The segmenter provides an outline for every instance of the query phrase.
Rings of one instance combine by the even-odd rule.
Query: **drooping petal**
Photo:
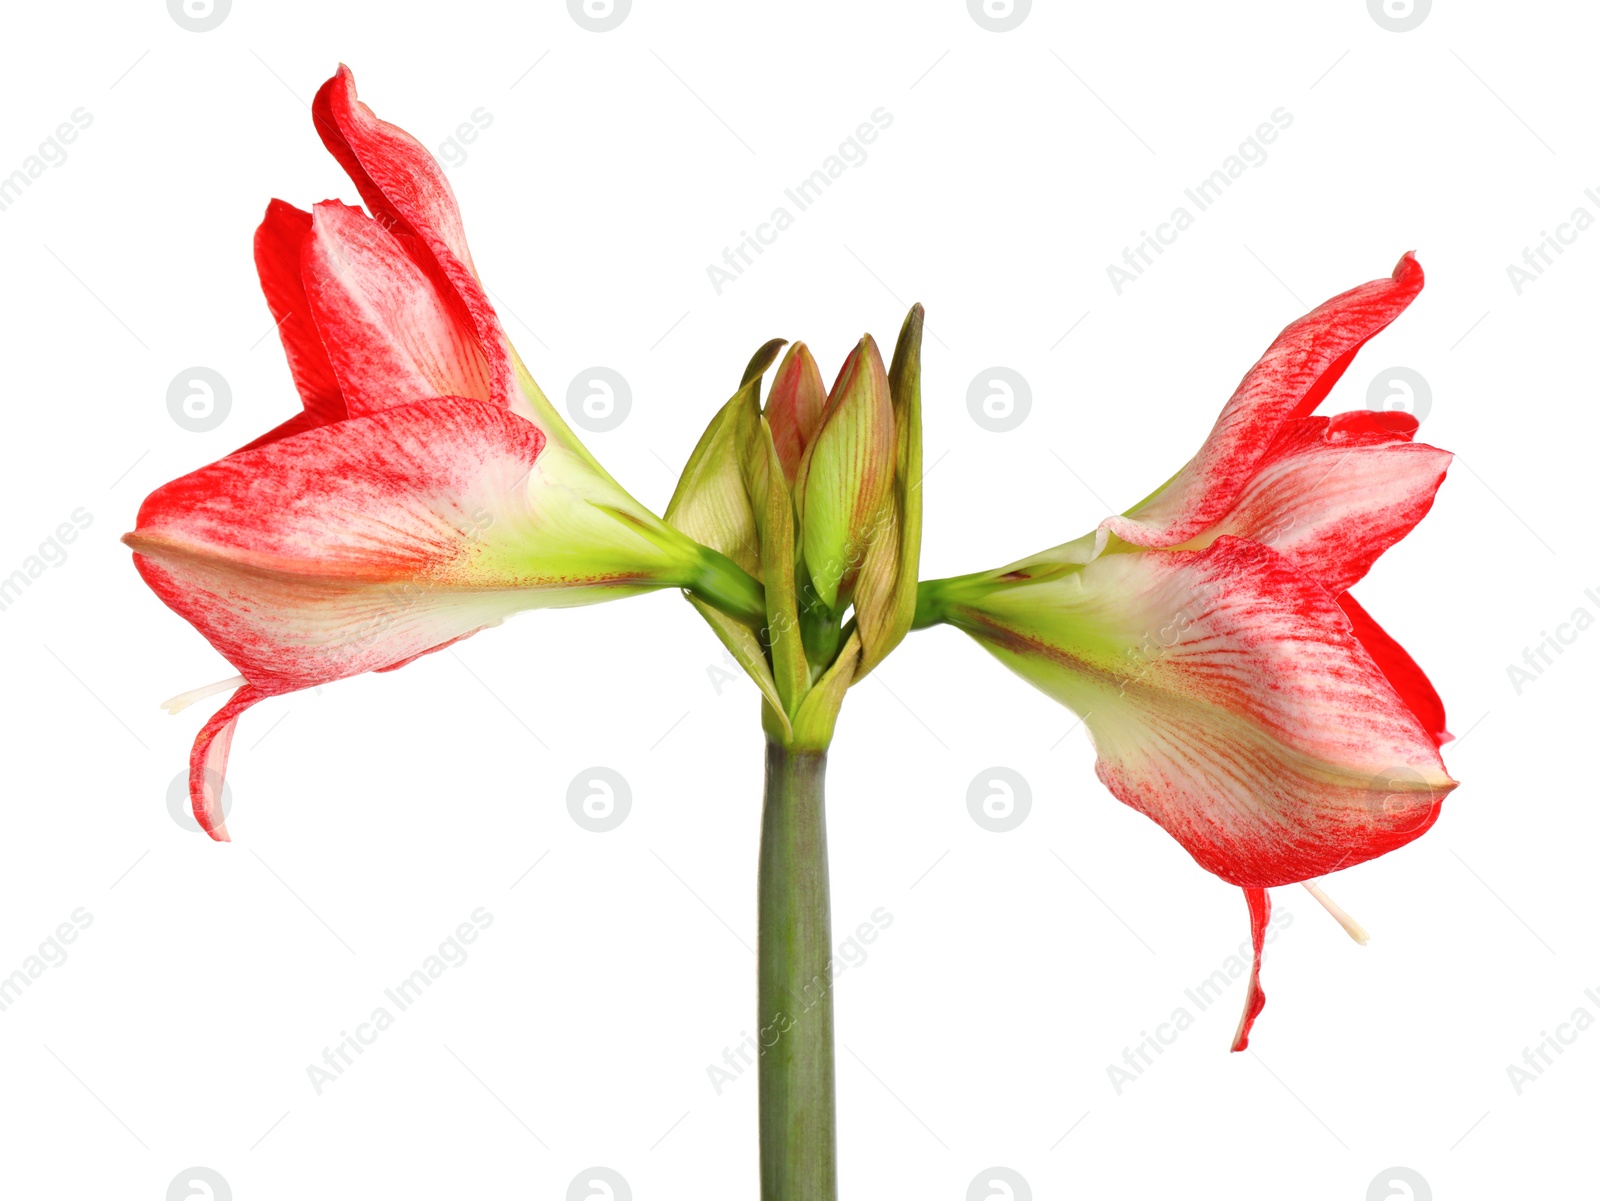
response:
[[[1364,576],[1381,553],[1405,535],[1428,513],[1452,457],[1448,452],[1409,441],[1417,422],[1404,413],[1374,413],[1362,410],[1329,418],[1308,417],[1289,420],[1282,428],[1229,509],[1217,523],[1182,545],[1182,549],[1201,549],[1223,534],[1245,537],[1270,545],[1334,595],[1342,592]]]
[[[192,747],[189,764],[189,795],[194,816],[204,831],[216,841],[230,841],[226,828],[221,800],[231,744],[240,716],[254,704],[275,693],[247,683],[235,691],[230,698],[203,726]]]
[[[270,203],[254,238],[254,257],[260,281],[307,418],[301,429],[343,419],[347,414],[339,385],[311,313],[301,273],[302,248],[312,233],[312,215],[275,198]]]
[[[488,366],[492,400],[499,405],[513,405],[514,380],[509,353],[497,316],[476,274],[454,194],[439,165],[422,145],[401,128],[379,119],[357,97],[353,74],[343,64],[319,90],[312,105],[315,124],[324,144],[349,174],[372,215],[392,234],[411,256],[442,285],[454,290],[475,328]]]
[[[679,582],[692,563],[692,544],[663,544],[580,493],[588,474],[557,455],[543,455],[544,435],[531,424],[496,406],[461,398],[443,398],[321,427],[225,459],[164,486],[144,501],[135,533],[126,536],[141,574],[164,602],[192,623],[256,688],[282,692],[400,664],[529,607],[580,604]]]
[[[1434,822],[1444,795],[1453,787],[1433,739],[1363,647],[1334,599],[1272,548],[1226,535],[1205,550],[1107,555],[1084,568],[1043,580],[953,593],[946,602],[946,619],[971,633],[1007,665],[1082,716],[1098,751],[1097,773],[1114,795],[1159,823],[1206,869],[1243,888],[1262,888],[1298,882],[1381,855],[1417,837]]]
[[[1237,1052],[1247,1049],[1251,1030],[1265,1003],[1265,995],[1260,984],[1260,975],[1264,938],[1271,911],[1271,902],[1266,890],[1261,888],[1244,888],[1244,893],[1249,913],[1253,955],[1253,962],[1243,1010],[1230,1050]]]
[[[1349,592],[1338,596],[1338,604],[1350,621],[1353,632],[1389,682],[1414,713],[1423,727],[1440,747],[1454,737],[1447,729],[1444,704],[1426,674],[1400,644],[1378,625]]]
[[[1251,478],[1283,423],[1310,414],[1348,367],[1358,349],[1402,312],[1423,287],[1423,271],[1410,253],[1405,254],[1390,277],[1364,284],[1332,299],[1286,327],[1244,378],[1226,405],[1202,448],[1172,480],[1128,513],[1104,520],[1100,529],[1141,547],[1169,547],[1182,544],[1222,518]]]
[[[435,396],[460,396],[492,401],[491,372],[470,318],[453,292],[441,291],[392,234],[359,210],[334,201],[316,204],[311,233],[304,242],[302,267],[306,296],[351,416],[360,416]]]

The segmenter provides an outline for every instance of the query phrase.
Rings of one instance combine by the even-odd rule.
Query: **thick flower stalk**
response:
[[[1312,414],[1362,345],[1403,311],[1423,286],[1422,269],[1408,253],[1391,275],[1336,297],[1287,327],[1236,389],[1199,453],[1150,497],[1081,538],[992,572],[922,584],[917,625],[946,622],[967,632],[1016,673],[1080,715],[1096,747],[1098,775],[1115,796],[1160,824],[1205,868],[1245,891],[1256,960],[1233,1048],[1242,1051],[1263,1002],[1258,973],[1272,887],[1309,881],[1400,847],[1428,830],[1453,786],[1438,751],[1446,739],[1443,706],[1424,674],[1348,593],[1381,554],[1428,513],[1451,456],[1411,440],[1418,423],[1407,414],[1359,411],[1323,418]]]
[[[241,675],[174,700],[172,709],[232,686],[232,696],[200,731],[190,757],[190,794],[197,820],[215,839],[226,839],[219,797],[234,728],[244,711],[266,698],[370,671],[391,671],[527,608],[578,605],[667,586],[688,588],[704,603],[757,622],[766,614],[760,587],[748,574],[647,511],[605,472],[556,413],[510,345],[472,263],[454,196],[438,165],[416,141],[357,101],[353,77],[343,66],[315,96],[313,120],[327,148],[350,175],[368,211],[325,200],[306,212],[274,199],[255,237],[255,263],[303,404],[301,412],[230,456],[163,486],[146,499],[127,541],[140,574],[163,601],[197,628]]]
[[[827,751],[844,695],[903,639],[915,614],[921,531],[920,308],[907,316],[887,369],[871,336],[862,337],[827,390],[814,358],[803,342],[792,345],[776,370],[763,407],[760,383],[784,343],[771,341],[753,356],[738,392],[720,409],[693,452],[665,517],[684,533],[724,554],[763,582],[766,618],[754,625],[689,596],[759,688],[768,743],[758,882],[758,1007],[762,1197],[771,1201],[829,1201],[836,1196],[831,941],[823,788]]]

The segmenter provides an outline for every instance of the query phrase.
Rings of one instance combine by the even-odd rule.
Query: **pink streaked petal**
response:
[[[323,427],[232,456],[171,483],[146,498],[130,543],[140,573],[166,604],[188,620],[257,688],[279,693],[399,664],[476,631],[527,605],[515,549],[531,520],[528,482],[544,442],[542,431],[500,408],[472,400],[447,397]]]
[[[301,251],[313,228],[311,215],[278,199],[272,200],[254,237],[254,256],[260,282],[310,425],[323,424],[343,419],[347,414],[337,381],[312,317],[301,276]]]
[[[351,177],[372,215],[391,231],[411,256],[439,281],[455,291],[473,324],[488,365],[492,401],[507,406],[513,405],[514,375],[503,331],[473,266],[455,196],[439,165],[421,144],[399,127],[383,121],[358,99],[352,73],[343,64],[319,90],[312,106],[315,125],[326,146]]]
[[[452,292],[442,292],[389,231],[357,209],[333,201],[315,205],[312,233],[304,242],[302,270],[309,304],[351,416],[360,416],[435,396],[461,396],[486,401],[492,400],[491,374],[470,319]]]
[[[203,726],[192,747],[189,764],[189,794],[194,815],[203,830],[216,841],[230,841],[225,825],[221,799],[231,744],[239,718],[248,708],[275,693],[247,683],[235,691],[230,698]]]
[[[1097,773],[1114,795],[1161,825],[1205,868],[1241,888],[1262,888],[1298,882],[1381,855],[1417,837],[1435,821],[1442,799],[1452,787],[1434,740],[1369,655],[1328,593],[1274,550],[1252,541],[1224,536],[1206,550],[1111,554],[1063,576],[995,591],[968,606],[952,605],[950,619],[974,635],[1013,669],[1083,716],[1098,753]]]
[[[1338,596],[1338,604],[1350,621],[1354,634],[1436,743],[1441,746],[1454,738],[1447,729],[1445,709],[1441,699],[1423,670],[1395,639],[1382,629],[1349,592]]]
[[[1216,524],[1182,545],[1186,549],[1200,549],[1224,534],[1245,537],[1270,545],[1333,594],[1339,594],[1364,576],[1382,552],[1406,535],[1429,512],[1452,457],[1448,452],[1409,441],[1416,422],[1406,414],[1373,414],[1292,419],[1284,425],[1227,513]]]
[[[1288,420],[1308,415],[1327,394],[1364,343],[1395,319],[1423,287],[1423,271],[1411,254],[1404,255],[1389,278],[1366,283],[1330,300],[1285,328],[1229,399],[1201,450],[1167,485],[1127,514],[1106,519],[1100,529],[1144,548],[1181,545],[1221,519],[1247,484],[1281,426]]]
[[[1244,888],[1244,893],[1249,913],[1253,955],[1253,963],[1243,1011],[1230,1049],[1236,1053],[1247,1049],[1251,1030],[1265,1003],[1265,995],[1260,984],[1260,973],[1264,939],[1271,911],[1271,902],[1265,888]]]

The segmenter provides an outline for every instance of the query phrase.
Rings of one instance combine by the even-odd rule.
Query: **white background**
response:
[[[12,7],[0,45],[1,175],[83,106],[94,122],[0,218],[0,299],[7,379],[0,576],[82,506],[94,523],[0,618],[8,805],[0,856],[0,975],[16,969],[80,906],[94,921],[0,1018],[4,1196],[160,1200],[181,1168],[211,1167],[239,1198],[563,1197],[581,1168],[611,1166],[640,1198],[752,1198],[757,1185],[754,1072],[715,1092],[706,1070],[751,1027],[761,743],[754,686],[720,680],[720,646],[676,595],[525,616],[407,668],[261,704],[234,741],[232,846],[215,845],[169,818],[164,796],[211,704],[168,718],[157,702],[233,670],[142,585],[119,541],[147,491],[244,443],[298,407],[251,265],[250,238],[268,199],[358,198],[314,133],[306,104],[341,59],[374,109],[437,148],[480,107],[493,121],[451,171],[478,265],[522,354],[557,403],[583,368],[607,364],[632,385],[629,419],[586,440],[613,473],[658,512],[700,431],[764,339],[805,337],[830,375],[863,329],[889,347],[909,302],[925,304],[926,578],[991,567],[1075,535],[1145,494],[1193,453],[1235,383],[1285,322],[1417,250],[1429,283],[1415,305],[1362,353],[1325,408],[1356,408],[1383,368],[1410,366],[1433,390],[1421,437],[1459,455],[1430,518],[1355,591],[1433,675],[1461,741],[1444,752],[1461,786],[1421,841],[1325,883],[1374,936],[1359,949],[1297,888],[1274,895],[1294,921],[1267,951],[1264,1010],[1249,1053],[1228,1054],[1241,985],[1118,1095],[1106,1071],[1247,937],[1243,899],[1100,786],[1074,720],[949,629],[916,634],[846,702],[831,760],[828,795],[836,937],[884,907],[894,921],[837,985],[840,1175],[845,1198],[963,1198],[983,1168],[1009,1166],[1041,1197],[1362,1200],[1384,1168],[1409,1167],[1437,1200],[1593,1196],[1598,1031],[1587,1031],[1518,1096],[1506,1069],[1600,990],[1593,883],[1596,632],[1517,693],[1506,669],[1600,588],[1593,533],[1598,231],[1587,232],[1519,296],[1505,270],[1600,185],[1592,115],[1596,14],[1586,4],[1441,3],[1414,32],[1386,32],[1359,1],[1036,6],[1012,32],[983,30],[959,0],[769,5],[641,1],[614,32],[589,33],[559,3],[442,5],[239,1],[215,31],[193,34],[147,1]],[[1281,106],[1294,123],[1143,277],[1116,294],[1105,269]],[[494,925],[320,1097],[306,1070],[480,905]],[[894,122],[854,167],[719,296],[705,270],[882,105]],[[233,410],[214,433],[188,433],[167,415],[167,383],[194,364],[223,373]],[[624,774],[633,810],[613,833],[588,833],[567,815],[567,784],[595,764]],[[995,364],[1027,378],[1033,409],[1012,433],[982,430],[966,409],[968,383]],[[967,815],[967,785],[992,765],[1022,773],[1033,807],[1017,830],[995,835]]]

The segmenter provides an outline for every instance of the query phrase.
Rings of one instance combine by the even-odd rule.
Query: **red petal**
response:
[[[302,269],[309,302],[351,416],[360,416],[435,396],[461,396],[486,401],[493,399],[490,373],[470,318],[453,292],[442,292],[389,231],[357,209],[333,201],[316,204],[311,235],[304,242]]]
[[[1452,456],[1433,447],[1408,441],[1417,424],[1407,413],[1295,418],[1285,424],[1228,511],[1216,525],[1183,544],[1185,549],[1204,547],[1223,534],[1249,538],[1272,546],[1333,594],[1338,594],[1363,577],[1381,553],[1409,532],[1429,512]]]
[[[303,410],[234,452],[238,453],[242,451],[255,449],[319,426],[325,423],[318,420],[310,413]]]
[[[529,476],[545,440],[538,428],[505,410],[476,401],[448,397],[318,428],[234,455],[166,485],[146,499],[128,543],[136,550],[135,565],[164,602],[192,623],[262,694],[284,692],[398,664],[539,602],[538,581],[521,578],[518,551],[538,522]]]
[[[416,261],[457,294],[475,327],[490,370],[492,400],[509,406],[514,385],[512,366],[498,319],[475,273],[454,193],[439,166],[423,146],[402,129],[379,119],[357,98],[353,75],[343,64],[318,92],[313,104],[314,121],[322,140],[353,180],[373,216],[394,235]]]
[[[1248,1046],[1250,1032],[1265,1003],[1265,996],[1260,984],[1260,973],[1264,936],[1271,910],[1270,898],[1264,888],[1243,888],[1249,912],[1253,952],[1253,964],[1243,1012],[1230,1050],[1237,1052],[1245,1050]]]
[[[1353,632],[1387,679],[1439,746],[1454,738],[1447,729],[1445,710],[1441,699],[1424,672],[1399,643],[1378,625],[1349,592],[1338,596],[1338,604],[1350,621]]]
[[[949,620],[971,633],[1014,670],[1081,715],[1097,749],[1097,775],[1118,798],[1160,824],[1207,870],[1244,889],[1296,883],[1374,858],[1413,840],[1429,828],[1453,785],[1434,741],[1364,649],[1331,596],[1278,553],[1254,541],[1222,536],[1207,550],[1113,553],[1059,576],[980,591],[971,601],[950,603]]]
[[[270,203],[254,238],[254,255],[260,281],[282,343],[293,378],[311,424],[319,425],[343,419],[347,414],[337,381],[310,312],[301,275],[301,250],[312,229],[311,215],[275,198]]]
[[[1169,547],[1184,543],[1221,519],[1250,480],[1280,427],[1287,421],[1310,413],[1343,373],[1359,348],[1407,307],[1423,286],[1423,271],[1409,252],[1400,260],[1391,278],[1369,282],[1334,298],[1286,327],[1235,390],[1199,453],[1161,490],[1126,514],[1103,521],[1101,527],[1138,546]]]
[[[216,841],[230,841],[225,825],[221,799],[231,743],[239,716],[254,704],[274,693],[246,684],[234,692],[232,696],[201,729],[191,749],[189,787],[192,810],[201,828]]]

